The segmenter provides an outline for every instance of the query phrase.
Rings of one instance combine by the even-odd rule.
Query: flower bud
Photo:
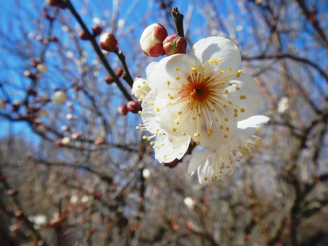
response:
[[[164,26],[158,23],[154,23],[146,28],[143,32],[140,39],[140,43],[142,51],[147,55],[153,57],[157,57],[164,54],[164,52],[162,44],[163,40],[168,36],[167,31]]]
[[[182,37],[177,34],[172,34],[165,38],[165,39],[163,42],[163,47],[164,51],[167,56],[175,54],[181,53],[185,54],[186,52],[187,43],[186,39]]]
[[[67,98],[67,96],[65,92],[60,90],[59,90],[55,92],[52,99],[55,104],[61,104],[65,102]]]
[[[63,9],[67,7],[65,2],[62,0],[47,0],[48,4],[51,6],[55,7],[59,7]]]
[[[92,28],[94,37],[95,36],[99,36],[97,35],[101,34],[102,31],[102,27],[98,25],[94,25]]]
[[[43,72],[44,74],[47,70],[47,66],[45,64],[41,63],[39,63],[36,67],[37,71],[42,74]]]
[[[139,102],[137,101],[129,101],[127,105],[127,107],[128,111],[129,111],[136,114],[141,110],[141,106]]]
[[[107,84],[112,84],[114,82],[113,78],[109,75],[107,75],[107,77],[106,75],[104,79]]]
[[[125,116],[125,114],[126,116],[128,112],[127,105],[121,105],[120,107],[119,105],[118,111],[120,114]]]
[[[91,34],[85,31],[81,31],[79,34],[79,35],[82,40],[91,40],[92,38],[92,36],[90,35]]]
[[[124,72],[123,69],[120,67],[116,69],[116,72],[115,72],[118,77],[124,76],[123,75]]]
[[[70,142],[70,138],[66,137],[65,137],[61,140],[61,144],[65,146],[69,144]]]
[[[151,89],[150,88],[147,84],[146,81],[146,79],[142,77],[137,77],[134,81],[132,88],[132,96],[139,100],[139,99],[142,100]]]
[[[118,50],[118,42],[115,36],[111,33],[105,32],[107,33],[103,33],[100,38],[100,45],[102,49],[107,51],[110,52],[115,52],[115,54]]]

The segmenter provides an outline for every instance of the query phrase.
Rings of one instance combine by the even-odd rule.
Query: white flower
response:
[[[45,64],[39,63],[41,64],[38,64],[36,68],[39,73],[45,73],[47,70],[47,66]]]
[[[253,135],[261,125],[268,122],[269,118],[261,115],[253,116],[245,120],[238,122],[238,126],[236,135],[230,143],[219,146],[215,149],[206,148],[196,153],[191,160],[188,167],[188,173],[191,174],[197,169],[198,178],[200,184],[212,184],[212,179],[221,182],[224,175],[230,177],[234,174],[235,170],[234,169],[236,162],[240,161],[237,156],[237,152],[238,152],[252,156],[251,150],[253,146],[261,146],[260,142],[262,138]]]
[[[151,89],[150,88],[147,84],[146,82],[146,78],[141,77],[137,77],[134,81],[132,88],[132,96],[133,96],[137,99],[141,100],[144,99],[147,94]]]
[[[189,54],[179,54],[166,57],[159,62],[150,64],[147,70],[147,81],[152,90],[152,98],[148,97],[147,103],[152,105],[142,116],[145,126],[151,118],[155,127],[166,134],[177,137],[190,136],[196,143],[215,150],[218,146],[228,144],[237,134],[237,122],[248,118],[257,112],[261,95],[258,86],[251,76],[242,73],[239,69],[241,62],[240,53],[236,45],[229,40],[221,37],[209,37],[201,40],[194,45]]]
[[[47,217],[44,215],[38,214],[40,215],[32,215],[28,216],[29,220],[35,224],[35,225],[40,226],[45,226],[47,223]]]

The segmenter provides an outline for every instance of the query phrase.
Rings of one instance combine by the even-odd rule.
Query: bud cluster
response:
[[[143,32],[140,39],[140,43],[142,51],[147,55],[153,57],[157,57],[165,54],[168,56],[174,54],[182,53],[186,53],[187,42],[185,38],[182,37],[177,34],[168,35],[166,28],[162,25],[158,23],[154,23],[146,28]]]

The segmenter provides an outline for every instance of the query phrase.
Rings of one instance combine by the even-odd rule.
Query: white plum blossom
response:
[[[259,128],[263,124],[267,123],[269,119],[267,116],[257,115],[238,122],[237,133],[230,143],[219,146],[215,149],[206,148],[193,155],[188,167],[188,173],[191,174],[197,169],[198,178],[200,184],[212,184],[213,179],[221,183],[223,177],[226,176],[231,177],[235,171],[235,163],[241,160],[237,157],[237,153],[252,155],[252,146],[257,146],[261,147],[261,138],[253,135]]]
[[[137,77],[134,81],[132,88],[132,96],[133,96],[137,99],[141,101],[143,99],[144,99],[147,94],[150,90],[150,88],[147,84],[146,82],[146,78],[141,77]]]
[[[233,166],[238,160],[236,156],[237,151],[251,155],[251,145],[259,145],[260,138],[253,135],[259,126],[267,122],[269,118],[262,116],[253,116],[257,111],[259,107],[261,96],[258,85],[250,75],[245,74],[240,70],[241,60],[240,52],[237,46],[229,40],[221,37],[210,37],[201,40],[194,45],[188,54],[178,54],[169,56],[159,61],[149,64],[146,70],[147,78],[143,84],[149,86],[149,90],[139,98],[142,103],[142,111],[140,111],[143,123],[135,128],[147,131],[151,133],[142,137],[150,141],[155,150],[155,158],[160,162],[170,162],[176,159],[181,159],[188,149],[191,139],[197,144],[206,147],[194,155],[188,167],[188,172],[192,173],[197,169],[200,184],[209,184],[213,178],[220,181],[222,174],[229,176],[234,172]]]
[[[209,37],[201,40],[194,45],[188,55],[184,54],[173,55],[163,59],[155,65],[152,65],[153,70],[147,78],[148,83],[150,83],[153,93],[157,95],[152,102],[154,105],[154,117],[159,127],[172,135],[178,137],[190,135],[196,143],[209,148],[215,148],[220,145],[229,143],[234,137],[237,131],[237,122],[248,118],[256,113],[258,109],[261,96],[258,86],[252,77],[243,73],[239,69],[241,62],[240,53],[236,45],[229,40],[221,37]]]

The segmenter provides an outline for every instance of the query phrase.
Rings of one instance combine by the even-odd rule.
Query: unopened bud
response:
[[[163,42],[163,48],[167,56],[180,53],[186,54],[187,43],[186,39],[182,37],[177,34],[171,34],[173,35],[169,35]]]
[[[143,32],[140,39],[140,43],[142,51],[147,55],[153,57],[157,57],[164,54],[163,44],[162,46],[163,40],[168,36],[167,31],[164,26],[158,23],[154,23],[146,28]]]
[[[113,78],[109,75],[107,75],[107,77],[106,75],[104,79],[107,84],[112,84],[114,82]]]
[[[100,137],[96,139],[95,142],[96,145],[100,145],[105,143],[105,139],[101,137]]]
[[[116,38],[112,33],[106,33],[108,32],[104,33],[103,33],[100,38],[100,45],[102,49],[107,51],[110,52],[115,52],[115,54],[118,50],[118,42]]]
[[[43,94],[42,96],[42,100],[46,102],[50,100],[49,95],[47,94]]]
[[[118,107],[118,111],[120,114],[125,116],[125,114],[126,116],[128,112],[127,105],[122,105]]]
[[[40,73],[45,73],[47,70],[47,66],[44,64],[43,63],[39,63],[36,67],[37,71]]]
[[[127,105],[127,107],[128,111],[129,111],[136,114],[142,109],[140,103],[137,101],[129,101]]]
[[[143,99],[151,89],[150,88],[147,84],[146,81],[146,79],[142,77],[137,77],[134,81],[132,88],[132,96],[136,98],[137,99]]]
[[[61,104],[65,102],[67,98],[67,96],[65,92],[60,90],[59,90],[55,92],[52,99],[55,104]]]
[[[79,37],[83,40],[91,40],[92,38],[92,37],[89,32],[83,31],[82,30],[79,34]]]
[[[35,74],[27,70],[25,70],[23,75],[26,77],[31,78],[29,79],[34,79],[35,78]]]
[[[102,31],[102,27],[98,25],[94,25],[92,28],[94,37],[95,36],[99,36],[97,35],[101,34]]]
[[[122,68],[120,67],[116,69],[116,74],[119,78],[120,77],[122,76],[124,72]]]
[[[55,7],[59,7],[63,9],[67,7],[65,2],[62,0],[47,0],[48,4],[51,6]]]
[[[49,36],[49,41],[54,42],[58,42],[58,38],[56,36],[52,35]]]

